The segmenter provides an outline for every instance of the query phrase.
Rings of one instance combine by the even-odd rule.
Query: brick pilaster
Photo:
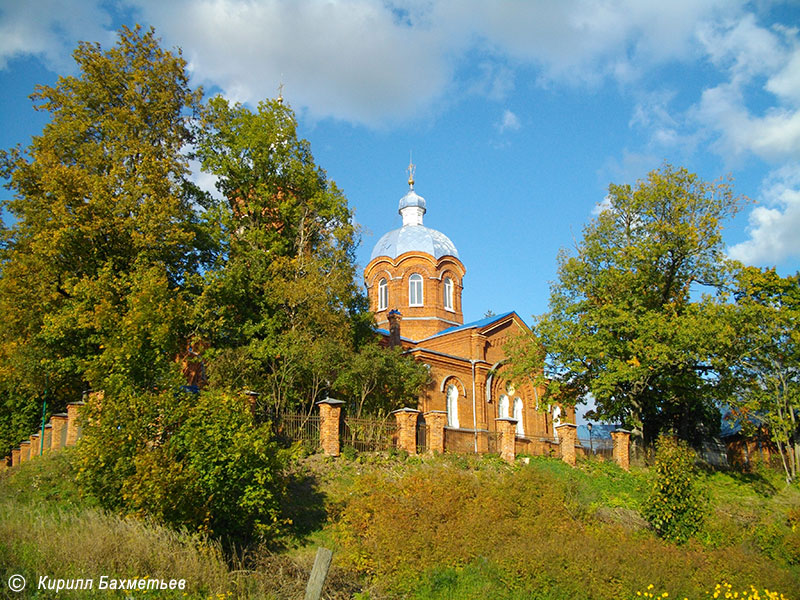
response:
[[[65,433],[68,423],[68,415],[65,413],[59,413],[52,416],[50,422],[52,426],[52,432],[50,438],[50,450],[57,450],[63,448],[65,444]]]
[[[424,413],[424,417],[427,427],[427,444],[430,453],[444,453],[445,447],[444,430],[447,423],[447,415],[446,411],[429,411]]]
[[[37,433],[30,436],[31,449],[30,454],[31,459],[39,455],[40,453],[40,433]]]
[[[13,466],[17,466],[20,462],[20,448],[14,448],[13,450],[12,448],[11,461],[11,465]]]
[[[620,429],[610,432],[613,440],[613,459],[621,468],[627,471],[630,467],[630,431]]]
[[[398,435],[397,436],[397,449],[404,450],[411,455],[417,455],[417,424],[420,411],[409,408],[402,408],[394,412],[397,424]]]
[[[561,451],[561,457],[563,461],[572,466],[576,465],[576,451],[575,447],[577,440],[577,425],[570,423],[562,423],[556,427]]]
[[[497,430],[500,435],[501,458],[507,462],[514,463],[516,454],[516,432],[517,420],[509,418],[497,418],[495,421],[497,426]]]
[[[43,452],[49,452],[51,448],[52,432],[52,425],[53,424],[49,423],[45,425],[44,432],[44,437]]]
[[[30,440],[23,440],[20,445],[20,462],[24,462],[30,460],[30,455],[31,449]]]
[[[341,412],[343,401],[329,398],[317,402],[320,412],[320,447],[326,456],[339,456],[340,452],[340,447],[339,432],[340,428]]]
[[[79,413],[80,409],[86,404],[83,402],[76,402],[67,404],[67,425],[66,446],[74,446],[81,434],[81,426]]]

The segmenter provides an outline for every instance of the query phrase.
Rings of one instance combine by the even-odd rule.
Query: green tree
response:
[[[189,295],[197,291],[198,273],[210,247],[193,205],[200,196],[188,180],[188,163],[182,148],[193,139],[188,119],[197,108],[201,93],[190,90],[183,57],[162,49],[152,30],[122,28],[117,44],[106,52],[97,44],[81,43],[74,54],[80,75],[60,78],[54,87],[38,86],[32,97],[38,110],[50,112],[51,120],[27,149],[16,148],[0,153],[0,170],[14,196],[2,204],[14,218],[14,225],[4,231],[0,255],[0,389],[31,399],[42,393],[47,373],[54,409],[75,398],[88,386],[107,387],[107,377],[143,388],[174,379],[174,358],[186,328],[180,316],[188,314]]]
[[[734,331],[734,358],[728,373],[733,391],[731,401],[736,413],[745,425],[754,421],[766,427],[772,440],[778,445],[788,481],[796,480],[800,469],[800,273],[785,277],[779,276],[774,269],[759,269],[747,266],[738,274],[735,294],[736,305],[728,308]]]
[[[430,382],[430,374],[425,366],[402,354],[401,348],[384,348],[375,342],[364,344],[340,369],[336,384],[337,389],[348,401],[347,405],[348,413],[359,419],[365,412],[378,416],[385,416],[389,411],[408,406],[415,406],[420,392]]]
[[[365,338],[370,320],[364,295],[356,284],[354,253],[358,234],[344,195],[314,162],[308,142],[298,138],[293,111],[278,100],[261,102],[255,112],[217,97],[211,100],[203,113],[197,155],[206,171],[215,175],[224,200],[217,208],[224,251],[215,267],[206,274],[206,288],[197,308],[197,333],[212,346],[207,355],[212,386],[236,386],[260,390],[272,409],[309,408],[332,385],[341,356]]]
[[[721,365],[718,348],[726,329],[709,317],[716,309],[716,300],[708,294],[695,301],[691,295],[699,289],[721,289],[728,280],[732,265],[726,260],[721,236],[722,222],[737,211],[743,199],[735,196],[730,182],[706,183],[690,172],[666,165],[635,185],[609,185],[608,206],[585,228],[583,238],[573,255],[563,251],[559,257],[558,279],[551,288],[550,311],[538,319],[532,336],[513,347],[512,373],[517,377],[532,376],[535,382],[546,385],[546,400],[575,405],[589,394],[594,395],[599,419],[622,422],[649,443],[662,431],[675,431],[690,440],[702,423],[713,431],[719,422],[713,399]]]

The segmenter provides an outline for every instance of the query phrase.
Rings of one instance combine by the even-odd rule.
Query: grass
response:
[[[626,473],[610,462],[582,461],[573,469],[558,460],[528,457],[509,467],[496,457],[450,456],[424,459],[405,455],[365,454],[333,460],[317,455],[299,458],[292,465],[292,482],[285,509],[295,525],[276,548],[253,547],[225,557],[219,543],[203,536],[104,513],[74,485],[70,450],[31,461],[0,475],[0,594],[7,593],[5,582],[12,573],[21,573],[31,582],[41,573],[56,577],[142,576],[187,579],[188,595],[169,593],[133,597],[230,599],[302,597],[318,545],[333,548],[336,554],[325,592],[326,598],[422,598],[541,598],[637,598],[657,590],[674,598],[702,598],[726,582],[735,590],[775,588],[790,598],[800,599],[800,489],[783,485],[780,474],[767,470],[746,474],[714,472],[700,474],[710,498],[705,530],[687,545],[678,546],[658,540],[638,513],[650,487],[650,474],[641,468]],[[108,592],[61,592],[63,598],[108,597]],[[29,591],[13,598],[48,597]]]

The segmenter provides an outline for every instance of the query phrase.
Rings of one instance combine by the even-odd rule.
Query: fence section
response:
[[[613,440],[605,438],[579,438],[578,443],[581,447],[583,451],[583,456],[591,458],[599,458],[603,460],[613,461]]]
[[[385,420],[361,419],[346,417],[340,421],[340,437],[343,447],[351,447],[358,451],[378,451],[390,449],[396,445],[397,427],[396,423]]]
[[[276,417],[272,424],[277,438],[292,442],[300,441],[309,442],[318,445],[320,440],[320,423],[321,419],[319,415],[283,414]]]

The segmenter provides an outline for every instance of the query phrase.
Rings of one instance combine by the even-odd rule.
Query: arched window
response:
[[[556,427],[562,423],[560,418],[562,413],[560,406],[555,406],[552,410],[552,418],[553,434],[554,438],[558,439],[558,432]]]
[[[444,308],[447,310],[454,310],[453,294],[454,288],[453,281],[450,277],[446,277],[444,281],[444,286],[443,290],[444,296]]]
[[[459,428],[458,411],[458,390],[456,386],[451,384],[447,389],[447,421],[448,427],[455,428]]]
[[[516,427],[516,435],[520,436],[524,436],[523,413],[523,401],[519,398],[514,398],[514,418],[517,422]]]
[[[509,418],[509,400],[507,395],[504,394],[500,396],[498,404],[498,418]]]
[[[423,306],[423,279],[421,275],[417,274],[412,274],[409,279],[409,306]]]
[[[388,286],[386,278],[382,278],[378,284],[378,310],[386,310],[388,306]]]

